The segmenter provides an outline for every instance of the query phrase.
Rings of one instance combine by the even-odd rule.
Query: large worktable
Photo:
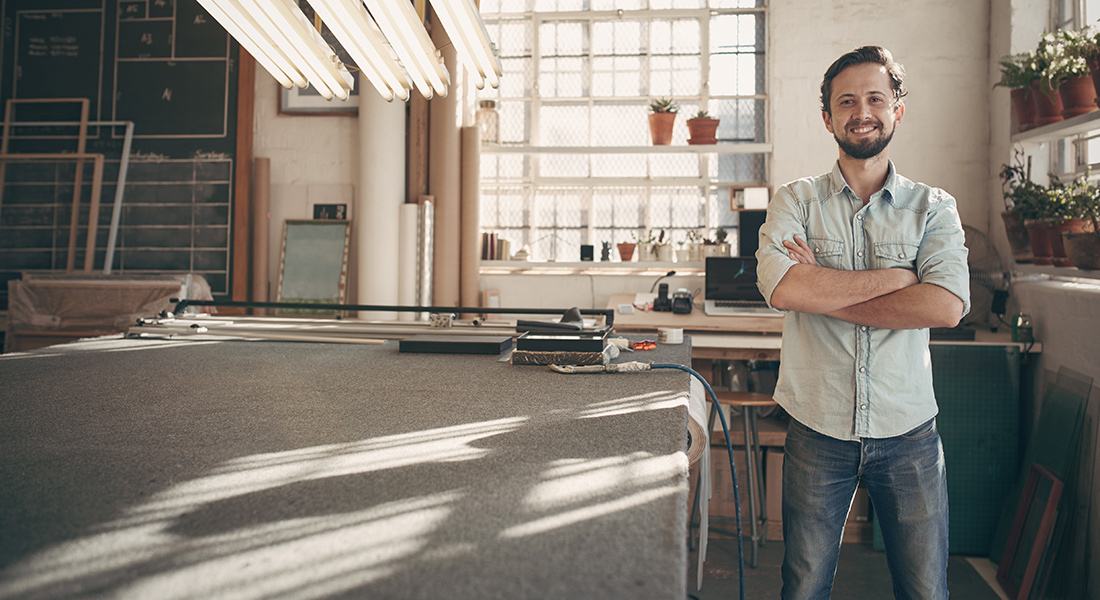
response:
[[[101,596],[117,598],[574,598],[680,599],[687,587],[687,374],[673,369],[626,375],[562,375],[543,367],[510,365],[494,356],[399,353],[396,340],[374,345],[206,339],[199,335],[185,341],[104,338],[0,357],[0,598],[63,598]],[[685,345],[662,345],[641,359],[687,364],[690,350]]]

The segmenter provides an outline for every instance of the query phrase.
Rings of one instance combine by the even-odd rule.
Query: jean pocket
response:
[[[904,439],[910,441],[917,441],[925,439],[934,435],[937,433],[936,422],[934,418],[899,436]]]

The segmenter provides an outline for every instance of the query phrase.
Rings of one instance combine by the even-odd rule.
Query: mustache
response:
[[[852,119],[845,125],[845,129],[849,130],[860,127],[869,126],[867,125],[875,126],[881,129],[884,126],[880,120],[872,118],[862,120]]]

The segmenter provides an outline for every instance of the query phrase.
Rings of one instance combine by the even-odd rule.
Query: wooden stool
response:
[[[777,405],[772,396],[760,393],[727,391],[715,391],[719,404],[727,406],[741,408],[748,477],[750,527],[752,544],[749,565],[754,569],[757,565],[757,555],[758,547],[764,544],[766,536],[764,530],[767,523],[767,507],[763,477],[763,468],[757,423],[757,408]],[[712,432],[717,415],[718,406],[712,403],[708,421],[708,432]],[[692,520],[700,499],[697,491],[696,500],[693,504]],[[759,506],[759,518],[756,514]]]

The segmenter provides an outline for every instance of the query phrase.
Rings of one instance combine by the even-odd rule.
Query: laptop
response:
[[[707,257],[705,265],[704,313],[713,316],[748,316],[759,317],[764,316],[781,317],[782,313],[773,310],[769,308],[757,286],[757,260],[753,257]]]

